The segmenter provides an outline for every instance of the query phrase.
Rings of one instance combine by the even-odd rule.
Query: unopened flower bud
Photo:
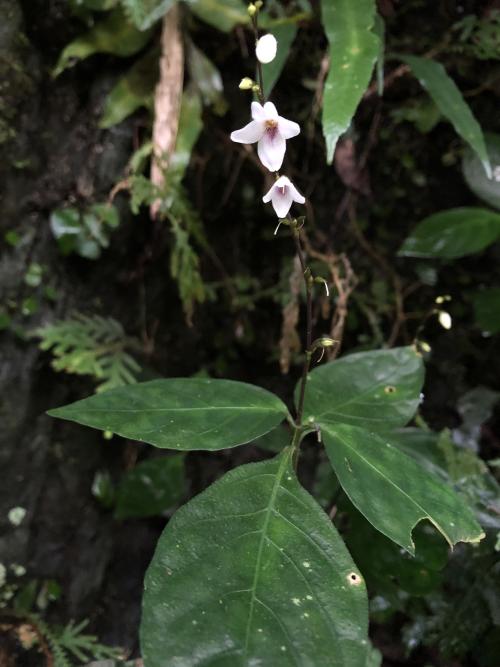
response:
[[[323,347],[331,347],[335,345],[338,342],[331,338],[326,336],[320,337],[319,344]]]
[[[451,301],[451,296],[447,295],[442,295],[444,296],[440,296],[436,297],[435,302],[435,303],[440,304],[442,304],[448,301]]]
[[[323,349],[335,346],[339,342],[327,336],[321,336],[312,343],[311,349],[313,352],[318,349]]]
[[[252,90],[255,84],[254,80],[248,77],[244,77],[240,82],[239,87],[240,90]]]
[[[263,4],[263,0],[256,0],[254,3],[254,4],[258,11],[259,10],[262,8]]]
[[[256,45],[256,54],[257,58],[261,63],[266,64],[272,62],[276,56],[277,50],[277,41],[273,34],[266,34],[259,38]]]
[[[255,3],[250,3],[247,8],[248,13],[250,17],[252,17],[256,15],[258,9]]]
[[[439,322],[444,329],[449,330],[451,329],[452,325],[452,319],[449,313],[445,311],[439,311],[438,314],[438,318]]]

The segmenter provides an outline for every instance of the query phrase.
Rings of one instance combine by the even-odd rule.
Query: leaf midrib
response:
[[[253,580],[252,583],[248,618],[245,634],[244,656],[247,657],[254,612],[255,604],[258,600],[256,593],[260,574],[262,557],[269,524],[271,516],[284,473],[287,467],[290,454],[285,455],[280,463],[272,489],[269,503],[267,507],[261,531],[261,537],[259,542]]]
[[[87,408],[85,413],[99,413],[103,412],[108,414],[113,413],[137,413],[146,414],[152,412],[185,412],[206,411],[236,410],[269,412],[278,412],[277,408],[272,409],[260,406],[253,406],[243,405],[241,406],[223,406],[176,408],[151,408],[151,407],[135,409],[99,408]],[[279,410],[280,413],[284,411]]]

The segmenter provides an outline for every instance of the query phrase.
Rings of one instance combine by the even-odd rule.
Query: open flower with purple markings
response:
[[[286,140],[296,136],[301,132],[298,124],[280,116],[273,102],[266,102],[263,106],[257,102],[252,102],[251,111],[253,120],[242,129],[232,132],[231,137],[232,141],[245,144],[250,144],[258,142],[258,155],[263,165],[272,172],[278,171],[282,165],[286,149]]]
[[[289,178],[285,176],[281,176],[273,185],[268,192],[263,198],[264,203],[271,202],[274,209],[277,215],[280,219],[285,218],[288,214],[293,202],[304,204],[305,200],[304,196],[300,194]]]

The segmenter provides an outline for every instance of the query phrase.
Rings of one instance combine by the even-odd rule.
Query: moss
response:
[[[27,68],[30,52],[29,42],[23,31],[22,14],[19,4],[12,0],[0,0],[0,145],[4,144],[15,138],[17,133],[17,119],[21,119],[20,109],[33,93],[35,88],[35,83]]]

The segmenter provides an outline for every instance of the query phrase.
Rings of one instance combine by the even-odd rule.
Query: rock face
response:
[[[103,72],[89,85],[84,73],[71,72],[55,80],[49,74],[58,51],[71,37],[67,32],[72,20],[62,10],[67,3],[0,0],[0,189],[0,231],[2,240],[0,260],[0,314],[11,321],[0,333],[0,471],[0,561],[7,569],[7,582],[57,580],[63,592],[54,612],[60,620],[96,618],[97,608],[106,618],[99,621],[100,639],[132,648],[138,623],[142,576],[158,531],[141,527],[142,541],[128,539],[130,528],[117,526],[91,496],[92,477],[99,468],[122,468],[123,444],[104,442],[97,433],[58,424],[43,414],[48,408],[74,399],[76,386],[80,395],[92,393],[93,385],[50,372],[47,355],[42,356],[30,332],[42,323],[93,307],[99,297],[113,301],[115,284],[106,273],[81,258],[62,258],[49,229],[49,214],[55,207],[104,200],[112,186],[119,180],[131,152],[132,125],[122,124],[119,129],[104,133],[97,129],[96,118],[113,77]],[[25,281],[26,270],[34,261],[44,269],[41,285],[31,288]],[[17,506],[26,509],[24,520],[17,526],[8,520],[9,511]],[[16,579],[11,567],[15,563],[27,569],[24,579]],[[46,47],[51,33],[63,44]],[[119,608],[113,615],[105,613],[110,601]],[[118,234],[128,235],[126,215]],[[120,563],[109,574],[110,563],[118,558]],[[134,541],[133,554],[128,547]]]

